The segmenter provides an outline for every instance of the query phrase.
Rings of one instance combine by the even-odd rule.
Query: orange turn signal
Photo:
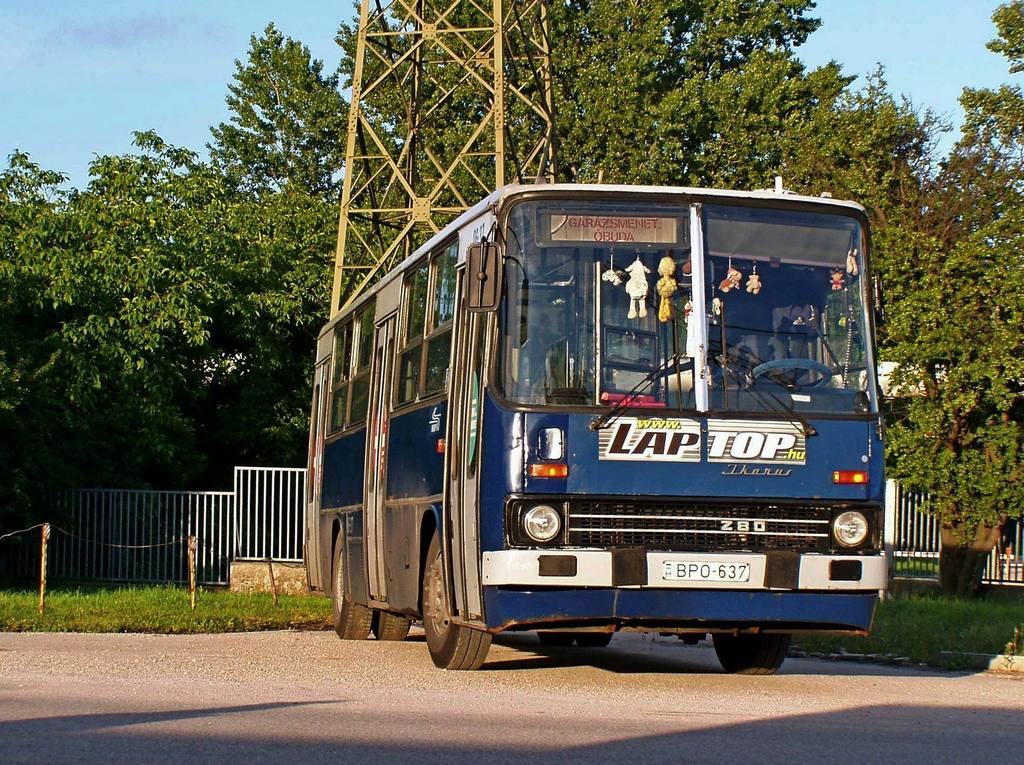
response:
[[[866,484],[868,480],[868,475],[866,471],[848,471],[839,470],[833,471],[832,478],[834,484]]]
[[[568,465],[559,463],[537,464],[529,464],[529,473],[530,477],[539,478],[566,478],[568,475]]]

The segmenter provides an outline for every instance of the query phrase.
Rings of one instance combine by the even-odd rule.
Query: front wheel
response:
[[[440,546],[436,535],[429,546],[422,586],[422,605],[424,630],[429,653],[435,665],[441,669],[462,670],[476,670],[483,664],[491,643],[491,634],[453,623],[442,572]]]
[[[364,640],[368,638],[371,631],[372,611],[369,607],[353,602],[344,595],[345,588],[344,567],[342,557],[342,538],[340,534],[335,543],[333,555],[333,569],[332,612],[334,629],[340,639],[353,640]]]
[[[791,634],[781,634],[733,635],[724,633],[713,635],[713,642],[716,654],[723,668],[727,673],[753,675],[773,675],[780,668],[786,656],[792,638]]]

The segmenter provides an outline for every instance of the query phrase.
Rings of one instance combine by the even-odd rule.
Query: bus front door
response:
[[[389,418],[388,402],[386,393],[391,386],[384,384],[371,386],[367,435],[367,453],[365,475],[365,521],[367,568],[370,599],[384,605],[388,602],[387,582],[384,555],[384,534],[385,528],[383,520],[387,485],[386,473]],[[396,317],[392,314],[375,326],[373,365],[370,379],[386,381],[391,379],[391,362],[394,351],[394,340]]]
[[[446,451],[444,535],[449,553],[446,557],[448,584],[453,595],[456,615],[467,621],[480,620],[482,616],[480,580],[479,521],[478,509],[483,383],[483,371],[485,367],[485,332],[490,315],[457,310],[452,350],[452,374],[449,394]],[[459,272],[456,305],[461,305],[465,271]]]

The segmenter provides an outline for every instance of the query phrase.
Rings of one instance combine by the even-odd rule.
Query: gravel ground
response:
[[[482,672],[440,672],[431,665],[420,633],[404,643],[340,642],[329,632],[270,632],[246,634],[182,636],[66,634],[0,634],[0,762],[297,762],[423,761],[425,755],[456,762],[589,762],[627,759],[660,762],[821,762],[824,758],[868,762],[1020,762],[1024,748],[1024,685],[1019,676],[973,675],[790,658],[776,677],[723,676],[711,649],[685,646],[675,639],[619,634],[608,649],[542,649],[531,635],[507,637],[493,647]]]

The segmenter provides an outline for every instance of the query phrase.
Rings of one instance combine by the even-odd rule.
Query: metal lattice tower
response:
[[[353,298],[461,212],[498,187],[512,181],[554,180],[556,140],[551,55],[551,42],[548,0],[362,0],[348,125],[345,169],[330,314],[338,312],[343,294]]]

